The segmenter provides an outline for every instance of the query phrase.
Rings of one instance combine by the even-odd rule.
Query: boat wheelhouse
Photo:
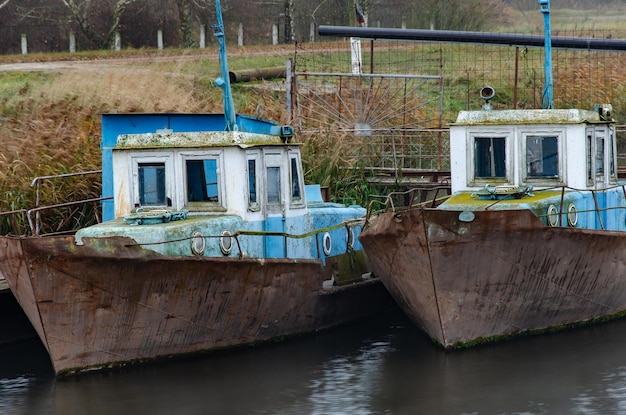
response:
[[[366,210],[358,206],[345,206],[321,200],[320,185],[304,185],[299,143],[293,142],[292,128],[238,115],[239,131],[224,131],[224,117],[220,115],[144,114],[109,114],[103,116],[103,190],[114,197],[104,203],[102,224],[79,230],[76,235],[79,244],[86,237],[130,236],[139,244],[153,244],[150,248],[162,254],[262,258],[314,258],[323,260],[348,249],[359,250],[358,227],[340,225],[345,220],[359,220]],[[180,131],[180,124],[189,129],[189,120],[199,124],[193,132]],[[171,224],[158,227],[140,226],[158,222]],[[326,229],[326,231],[303,236],[313,229]]]
[[[609,208],[624,205],[624,191],[618,184],[616,154],[615,123],[610,117],[610,105],[598,105],[595,111],[574,109],[475,111],[461,111],[451,129],[451,187],[453,196],[439,207],[443,209],[457,210],[498,209],[530,209],[549,226],[566,226],[595,229],[625,230],[625,211]]]

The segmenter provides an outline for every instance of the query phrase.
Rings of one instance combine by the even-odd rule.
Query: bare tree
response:
[[[285,0],[284,6],[285,22],[284,28],[285,42],[288,43],[293,43],[295,40],[295,27],[294,14],[295,16],[294,7],[294,0]]]
[[[491,25],[499,18],[506,14],[504,0],[421,0],[423,1],[406,3],[404,8],[401,12],[409,24],[416,28],[426,28],[431,27],[436,29],[451,30],[483,30]]]
[[[180,25],[181,38],[183,43],[183,47],[195,47],[194,26],[194,21],[201,19],[201,16],[209,14],[214,7],[214,3],[213,0],[175,0],[177,6]]]
[[[98,13],[94,13],[97,7],[102,7],[105,2],[99,1],[95,4],[90,0],[61,0],[70,12],[71,16],[88,40],[95,44],[99,48],[105,48],[110,46],[114,42],[115,33],[119,28],[121,18],[129,5],[140,0],[115,0],[108,25],[104,33],[97,31],[94,26],[95,23],[89,19]]]
[[[245,6],[249,8],[254,7],[258,12],[257,19],[260,14],[264,14],[267,16],[275,16],[277,11],[279,12],[279,19],[282,25],[285,43],[293,43],[296,38],[296,29],[295,18],[297,10],[294,0],[258,0],[253,2],[249,2]]]
[[[193,35],[193,18],[191,8],[190,0],[176,0],[177,5],[180,24],[180,28],[181,36],[183,43],[183,47],[191,47],[195,46],[195,41]]]

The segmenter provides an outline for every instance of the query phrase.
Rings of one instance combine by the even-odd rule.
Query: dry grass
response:
[[[0,190],[3,196],[0,200],[0,211],[32,208],[36,205],[35,191],[30,185],[34,177],[100,169],[101,113],[114,112],[203,112],[220,111],[221,99],[218,92],[206,86],[199,88],[197,77],[185,77],[142,70],[112,70],[94,66],[89,72],[69,70],[29,83],[15,94],[0,101],[0,114],[7,114],[0,120]],[[100,196],[100,177],[93,176],[72,180],[50,180],[43,182],[40,192],[40,204],[51,204]],[[53,221],[64,222],[67,217],[56,217]]]
[[[126,113],[137,112],[179,112],[190,113],[223,111],[222,92],[213,85],[214,63],[192,61],[188,64],[201,74],[190,74],[182,67],[187,64],[174,58],[169,62],[167,73],[162,70],[161,64],[101,61],[71,69],[65,69],[42,76],[40,72],[0,73],[0,85],[8,85],[0,94],[0,193],[0,212],[36,207],[35,189],[30,186],[33,178],[74,172],[100,170],[101,113],[114,112]],[[88,176],[66,180],[55,179],[43,181],[40,190],[40,206],[99,197],[101,192],[100,176]],[[235,87],[234,91],[237,107],[241,113],[259,115],[265,118],[285,122],[284,93],[272,91],[266,88]],[[77,215],[76,211],[54,212],[46,221],[55,226],[45,230],[53,232]],[[6,216],[0,219],[0,231],[6,232],[8,225]]]
[[[216,70],[216,58],[207,58],[208,52],[201,55],[187,56],[149,56],[144,60],[128,57],[128,61],[110,57],[79,65],[81,69],[66,69],[48,73],[23,72],[0,73],[0,190],[0,211],[35,207],[35,194],[30,185],[33,177],[100,169],[101,112],[222,112],[221,91],[212,85]],[[354,141],[341,139],[337,134],[324,133],[309,137],[302,136],[307,181],[329,185],[337,201],[361,202],[368,191],[362,166],[355,165],[355,158],[345,157],[355,151]],[[588,60],[573,59],[556,64],[555,78],[568,80],[572,79],[593,80],[580,87],[565,89],[556,87],[558,105],[581,101],[581,96],[597,102],[612,102],[615,114],[626,114],[626,90],[611,85],[626,85],[625,59],[597,59],[592,55]],[[272,88],[235,84],[233,90],[238,112],[287,123],[284,92]],[[100,193],[100,178],[81,178],[65,184],[49,181],[42,189],[42,203],[52,204],[64,201],[98,197]],[[451,114],[466,107],[465,97],[470,89],[468,75],[456,84],[452,75],[446,89],[446,103]],[[234,50],[247,60],[230,59],[231,67],[263,66],[272,50],[259,51],[260,61],[250,61],[257,51]],[[336,45],[321,44],[311,51],[310,56],[321,56],[324,51],[337,49]],[[493,71],[500,74],[511,59],[500,59]],[[459,55],[459,62],[469,62],[463,55],[464,49],[459,46],[452,50]],[[488,65],[492,62],[482,54],[476,65]],[[497,90],[500,98],[513,94],[504,88]],[[283,48],[275,51],[282,62],[287,51]],[[338,143],[353,143],[346,148],[339,148]],[[524,85],[522,89],[533,91],[533,85]],[[439,61],[428,58],[426,66]],[[598,95],[609,90],[610,96]],[[473,74],[472,67],[464,70]],[[405,62],[414,63],[412,57]],[[336,198],[340,193],[345,199]]]

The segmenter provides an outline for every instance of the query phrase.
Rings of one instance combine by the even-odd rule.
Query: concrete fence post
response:
[[[272,43],[273,45],[277,45],[278,43],[278,28],[277,24],[273,24],[272,27]]]
[[[74,32],[70,32],[69,35],[69,49],[70,53],[75,53],[76,51],[76,39],[75,34]]]
[[[243,28],[243,24],[241,23],[239,23],[238,30],[238,46],[243,46],[244,35]]]
[[[157,46],[159,50],[162,50],[163,48],[163,33],[161,29],[160,28],[157,32]]]
[[[26,34],[22,34],[21,37],[21,51],[22,55],[26,55],[28,53],[27,46],[27,36]]]
[[[120,51],[121,49],[121,32],[117,31],[115,34],[114,47],[115,51]]]
[[[206,27],[203,23],[201,26],[200,24],[200,37],[199,46],[202,50],[203,49],[206,47]]]
[[[315,22],[311,21],[313,22],[310,22],[310,29],[309,40],[311,43],[315,42]]]

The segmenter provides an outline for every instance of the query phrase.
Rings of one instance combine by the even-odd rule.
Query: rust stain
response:
[[[621,315],[626,309],[626,269],[622,253],[626,251],[626,234],[607,231],[547,227],[529,211],[476,211],[473,222],[461,222],[458,218],[461,212],[432,209],[413,209],[403,213],[401,222],[391,213],[380,214],[362,233],[360,239],[375,271],[394,298],[416,324],[446,348],[466,344]]]
[[[47,348],[57,374],[135,363],[167,356],[181,355],[275,339],[330,328],[377,312],[393,306],[393,302],[379,280],[371,279],[344,287],[322,288],[329,272],[318,260],[296,260],[236,258],[174,257],[162,256],[133,244],[126,238],[115,237],[98,239],[85,238],[84,245],[76,246],[72,237],[20,238],[2,237],[8,249],[0,253],[0,271],[6,276],[19,301]]]

